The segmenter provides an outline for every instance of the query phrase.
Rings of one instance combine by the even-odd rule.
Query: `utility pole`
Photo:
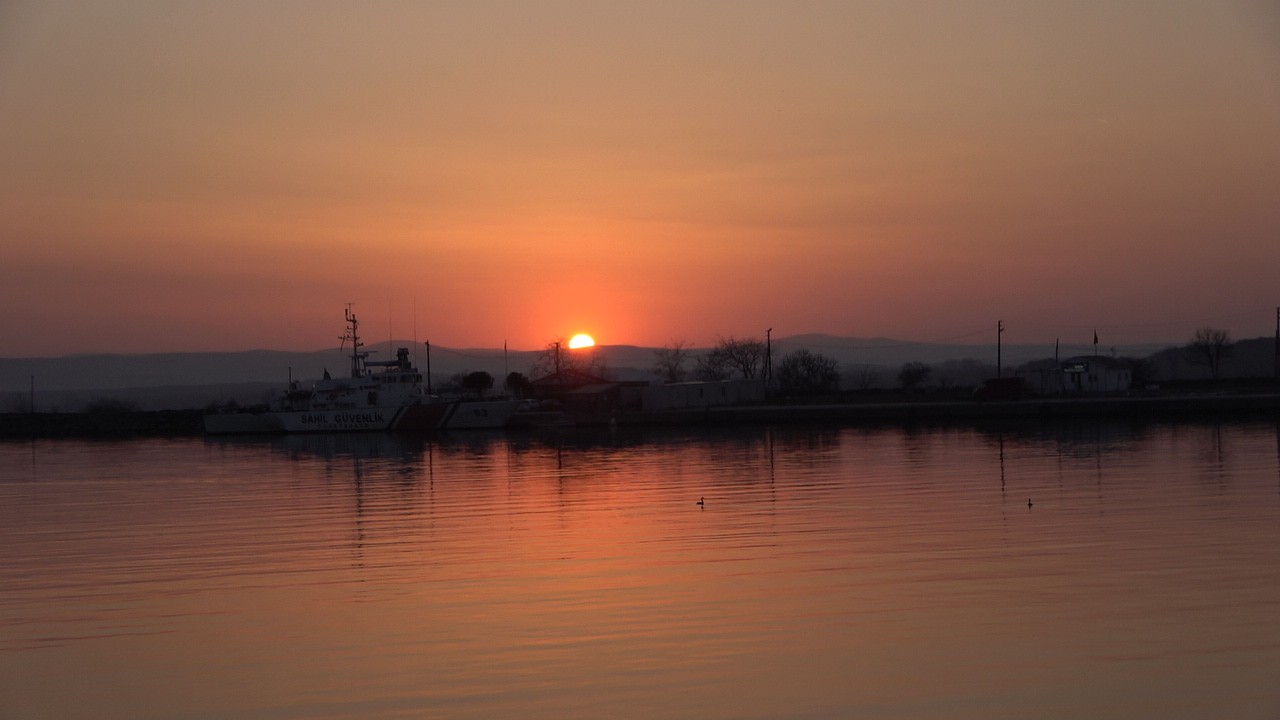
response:
[[[1002,334],[1004,330],[1002,320],[998,320],[997,329],[997,378],[1002,377]]]
[[[428,396],[432,394],[431,377],[431,368],[430,345],[429,341],[423,341],[426,349],[426,372],[427,392]]]
[[[560,353],[561,343],[557,340],[555,343],[555,358],[554,356],[555,372],[558,379],[560,375]]]
[[[768,328],[766,331],[766,354],[765,371],[766,387],[771,386],[772,376],[771,332],[773,328]]]

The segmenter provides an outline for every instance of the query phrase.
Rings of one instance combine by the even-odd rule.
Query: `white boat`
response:
[[[266,410],[259,412],[240,412],[209,414],[203,417],[206,434],[389,431],[416,431],[499,428],[505,426],[517,403],[508,399],[445,401],[430,395],[424,390],[422,374],[410,363],[408,348],[399,348],[395,360],[370,361],[358,336],[358,320],[348,307],[346,313],[347,331],[342,340],[352,345],[350,377],[331,378],[326,371],[324,378],[305,390],[295,380],[286,391],[271,399]]]

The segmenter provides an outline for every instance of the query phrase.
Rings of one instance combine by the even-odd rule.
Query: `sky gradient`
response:
[[[336,342],[348,301],[374,336],[420,337],[440,346],[533,348],[584,331],[603,344],[713,343],[718,336],[782,336],[813,332],[922,341],[991,342],[1000,319],[1008,342],[1089,342],[1096,327],[1103,343],[1186,342],[1196,327],[1213,324],[1240,338],[1272,334],[1280,298],[1280,6],[1272,2],[716,2],[200,3],[107,1],[9,3],[0,12],[0,355],[321,348]]]

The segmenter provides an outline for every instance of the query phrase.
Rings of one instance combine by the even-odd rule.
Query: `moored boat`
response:
[[[463,401],[447,401],[431,396],[424,390],[422,374],[410,362],[408,348],[399,348],[395,360],[370,361],[358,334],[358,320],[348,307],[345,315],[348,326],[342,342],[351,344],[349,377],[332,378],[328,373],[308,389],[296,381],[291,382],[287,390],[272,398],[264,411],[208,414],[203,417],[205,432],[211,434],[392,431],[416,431],[497,428],[505,426],[515,408],[515,401],[506,399]]]

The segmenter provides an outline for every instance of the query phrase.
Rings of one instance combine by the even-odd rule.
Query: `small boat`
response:
[[[205,432],[211,434],[341,432],[380,431],[416,431],[502,428],[516,408],[516,402],[510,399],[444,400],[430,395],[424,390],[422,374],[410,362],[408,348],[398,348],[395,360],[370,361],[358,334],[358,320],[348,307],[346,314],[347,329],[342,343],[351,342],[350,377],[331,378],[328,372],[309,389],[294,380],[285,392],[271,398],[266,409],[260,412],[237,412],[208,414],[203,417]]]

